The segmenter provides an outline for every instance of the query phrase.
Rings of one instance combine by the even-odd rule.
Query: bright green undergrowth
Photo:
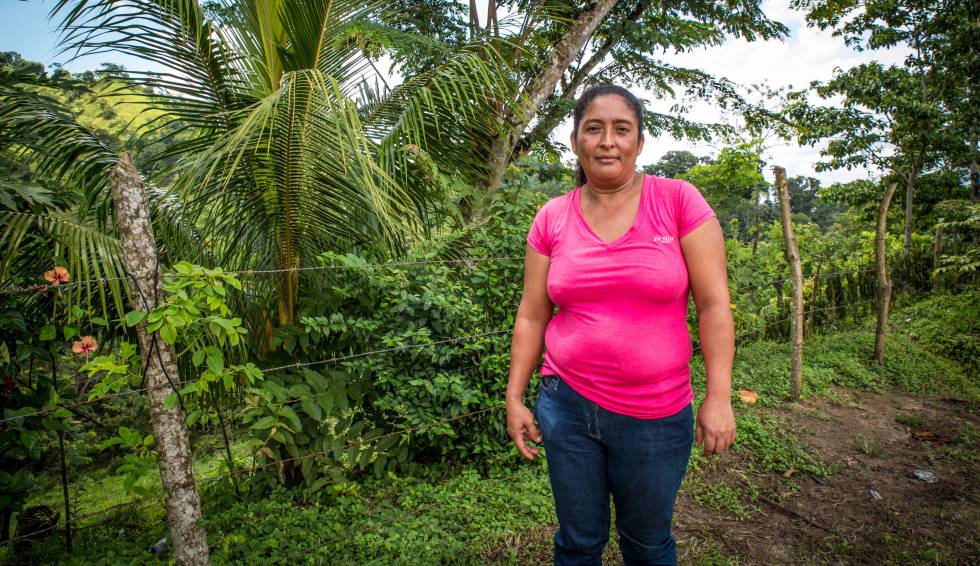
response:
[[[212,564],[322,563],[337,564],[482,564],[490,560],[500,563],[515,563],[516,558],[498,550],[504,540],[537,524],[555,523],[545,466],[531,464],[504,478],[485,478],[468,468],[449,473],[449,479],[396,477],[350,485],[343,489],[323,491],[318,497],[297,501],[295,492],[277,491],[257,497],[246,497],[236,503],[226,494],[205,495],[204,502]],[[59,556],[57,562],[69,564],[142,564],[153,559],[145,550],[168,532],[159,515],[137,512],[111,528],[125,533],[106,546],[107,529],[79,530],[73,557]],[[56,553],[42,553],[32,557],[42,562],[55,559]],[[136,530],[141,521],[148,521],[142,530]]]

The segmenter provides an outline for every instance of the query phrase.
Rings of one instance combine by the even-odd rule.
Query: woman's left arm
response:
[[[706,370],[706,396],[698,412],[695,444],[700,444],[705,455],[718,454],[726,451],[735,439],[735,423],[731,400],[731,382],[734,353],[734,325],[729,298],[724,235],[717,219],[711,218],[685,236],[680,241],[688,271],[690,283],[699,319],[699,333]]]

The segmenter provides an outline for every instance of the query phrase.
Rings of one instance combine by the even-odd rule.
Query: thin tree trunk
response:
[[[811,305],[808,324],[808,332],[811,338],[815,330],[815,317],[818,301],[818,295],[820,291],[820,273],[821,265],[819,262],[816,267],[813,288],[811,295]]]
[[[544,102],[554,89],[562,75],[608,13],[618,0],[600,0],[583,12],[554,47],[549,61],[521,95],[514,113],[506,119],[508,123],[508,131],[500,135],[493,141],[488,158],[488,174],[487,195],[493,194],[500,185],[504,172],[510,161],[516,142],[530,123]]]
[[[5,544],[9,544],[10,540],[10,531],[12,512],[10,509],[5,509],[0,512],[0,543]]]
[[[939,292],[941,280],[938,270],[940,266],[940,259],[942,251],[942,228],[941,226],[944,221],[944,218],[939,218],[936,226],[934,250],[934,268],[932,290],[934,292]]]
[[[925,149],[921,148],[914,161],[907,178],[906,188],[905,211],[905,229],[903,247],[906,253],[909,253],[911,249],[911,239],[913,216],[913,211],[912,209],[914,188],[918,175],[921,170]]]
[[[886,246],[887,214],[890,203],[897,187],[897,183],[891,182],[879,206],[876,229],[876,263],[877,269],[879,309],[878,313],[874,353],[874,359],[880,364],[884,364],[888,314],[892,285],[887,270]]]
[[[64,441],[64,430],[58,430],[58,441],[60,456],[60,463],[65,513],[65,550],[70,553],[72,550],[71,510],[69,492],[69,482]]]
[[[803,342],[803,279],[800,258],[795,238],[792,222],[791,205],[785,169],[777,166],[773,168],[780,204],[780,215],[786,247],[786,258],[791,268],[793,297],[791,337],[792,345],[791,376],[791,398],[798,401],[802,394]]]
[[[469,0],[469,21],[468,26],[470,33],[469,41],[474,41],[478,34],[480,25],[476,2],[475,0]]]
[[[969,133],[971,140],[971,162],[970,171],[971,193],[971,199],[974,204],[980,202],[980,166],[978,166],[977,153],[978,155],[978,137],[974,126],[969,127]]]
[[[488,0],[487,13],[487,26],[488,36],[492,37],[495,39],[499,37],[499,27],[497,17],[496,0]]]
[[[757,254],[757,247],[759,236],[758,231],[759,233],[759,192],[757,188],[753,193],[754,223],[753,227],[752,248],[752,255],[754,259]]]
[[[64,444],[64,430],[57,430],[60,458],[60,469],[62,484],[65,514],[65,546],[66,552],[72,552],[71,511],[68,474],[66,456]],[[57,394],[58,386],[57,359],[56,354],[52,351],[52,380],[54,389]]]
[[[241,497],[237,475],[235,472],[234,461],[225,421],[224,422],[223,412],[219,406],[217,409],[219,424],[221,430],[225,449],[229,472],[230,473],[236,497]]]
[[[162,484],[166,495],[167,516],[176,563],[182,565],[209,565],[209,553],[205,531],[201,526],[201,506],[193,471],[193,464],[183,407],[166,408],[165,401],[179,382],[174,348],[155,335],[148,334],[144,320],[136,329],[141,348],[142,363],[145,368],[153,432],[155,438]],[[144,185],[127,151],[109,176],[116,219],[121,240],[125,266],[130,277],[128,284],[133,303],[142,310],[149,311],[156,307],[164,288],[159,276],[158,253],[152,230]]]
[[[603,42],[590,57],[588,61],[579,66],[569,81],[563,87],[557,101],[565,100],[574,100],[576,90],[582,85],[592,72],[620,42],[630,26],[635,24],[647,9],[651,8],[652,2],[641,0],[621,22],[614,32],[608,34]],[[534,126],[516,145],[514,153],[516,159],[522,157],[534,143],[546,140],[561,121],[567,117],[567,113],[554,109],[538,116]]]

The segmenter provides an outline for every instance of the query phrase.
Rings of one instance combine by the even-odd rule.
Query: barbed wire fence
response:
[[[324,359],[283,364],[260,369],[261,373],[273,373],[330,364],[384,354],[395,353],[508,334],[512,329],[502,328],[494,330],[417,343],[329,357]],[[504,256],[445,260],[430,260],[356,264],[339,264],[276,270],[251,270],[221,271],[226,274],[247,276],[289,272],[313,272],[346,269],[367,269],[398,268],[425,265],[462,265],[471,267],[480,262],[504,262],[523,261],[524,257],[508,257]],[[79,514],[76,509],[73,517],[65,517],[64,521],[30,532],[11,537],[7,544],[13,545],[20,541],[33,539],[57,529],[65,528],[66,524],[73,524],[72,530],[93,528],[111,522],[118,512],[125,509],[136,509],[150,503],[157,502],[158,498],[138,497],[129,501],[115,504],[100,510]],[[0,425],[15,421],[46,416],[63,409],[69,410],[142,394],[158,388],[169,388],[178,393],[182,387],[194,381],[190,379],[178,382],[171,382],[154,387],[141,387],[76,401],[54,403],[39,411],[0,417]],[[358,438],[346,443],[341,450],[375,443],[385,439],[416,433],[462,420],[494,414],[505,407],[501,403],[447,418],[403,428],[367,439]],[[227,472],[197,479],[198,486],[205,487],[234,477],[253,474],[260,470],[310,459],[323,459],[331,454],[323,451],[316,451],[302,456],[279,459],[267,463],[232,469]],[[63,290],[68,287],[124,281],[126,278],[101,278],[58,284],[0,288],[0,296],[36,294]],[[761,327],[735,335],[736,343],[741,344],[745,338],[764,333],[767,329],[784,324],[793,318],[789,317],[773,321],[766,321]],[[733,293],[743,294],[753,289],[768,288],[787,282],[786,276],[772,280],[732,289]],[[829,311],[876,301],[872,298],[811,309],[810,313]],[[854,269],[819,274],[820,278],[873,272],[873,269]],[[283,404],[295,404],[317,396],[314,394],[291,399]],[[85,520],[110,515],[100,520],[82,525]],[[696,354],[702,348],[699,343],[692,350]],[[169,273],[165,277],[181,277],[181,274]],[[158,334],[154,333],[152,339],[157,340]]]

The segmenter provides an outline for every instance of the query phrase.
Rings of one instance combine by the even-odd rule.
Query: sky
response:
[[[900,49],[861,53],[845,45],[842,39],[833,37],[831,31],[821,31],[806,25],[803,14],[790,8],[788,0],[764,0],[763,12],[791,29],[787,39],[749,42],[739,39],[730,39],[720,46],[700,49],[680,54],[668,53],[661,56],[664,61],[674,65],[697,68],[717,76],[725,77],[741,85],[766,83],[772,88],[787,86],[802,88],[814,80],[826,81],[832,77],[835,68],[845,69],[875,59],[887,64],[901,62],[908,53]],[[120,64],[131,70],[161,70],[157,65],[116,53],[87,56],[70,62],[70,54],[58,53],[58,37],[47,17],[54,0],[0,0],[0,51],[17,51],[26,59],[42,62],[46,65],[63,64],[68,71],[76,72],[98,68],[103,61]],[[826,184],[868,177],[869,172],[861,170],[816,173],[813,166],[819,159],[819,147],[800,147],[793,143],[773,138],[765,141],[766,149],[763,156],[769,166],[778,165],[785,167],[789,176],[802,175],[814,176]],[[640,166],[656,162],[666,151],[685,149],[700,155],[716,155],[720,148],[717,144],[693,144],[664,135],[656,139],[648,139],[638,161]],[[709,122],[724,119],[711,104],[699,104],[690,108],[686,118]],[[651,109],[665,112],[675,101],[658,101],[644,91],[636,91],[637,95],[648,100]],[[554,132],[554,139],[566,143],[571,131],[571,123],[568,119]],[[478,5],[485,8],[487,0],[478,0]],[[765,174],[770,181],[772,177],[767,167]]]

